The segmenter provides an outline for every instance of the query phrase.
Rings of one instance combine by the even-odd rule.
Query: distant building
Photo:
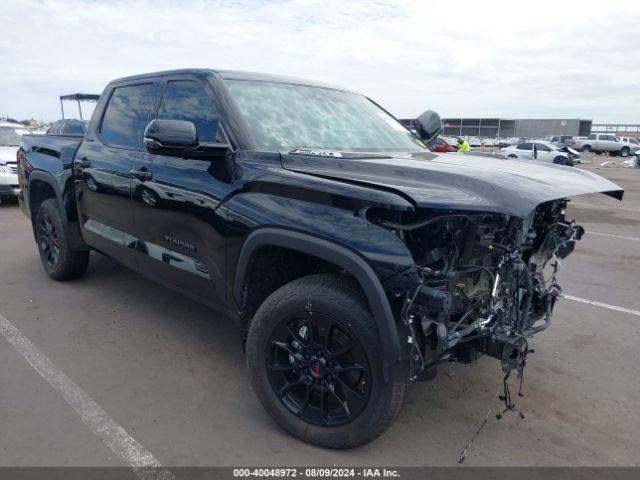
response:
[[[516,137],[541,138],[550,135],[562,135],[585,136],[591,134],[592,121],[581,119],[515,119],[493,118],[443,118],[444,136],[472,136],[484,138],[503,138]],[[402,119],[402,123],[407,126],[411,125],[412,119]]]

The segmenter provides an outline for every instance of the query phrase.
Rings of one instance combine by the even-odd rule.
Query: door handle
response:
[[[91,161],[89,160],[85,157],[84,157],[75,162],[79,167],[83,168],[87,168],[91,167]]]
[[[136,170],[130,170],[130,172],[129,172],[131,176],[138,179],[142,181],[150,180],[153,178],[153,174],[144,167],[140,168],[142,169]]]

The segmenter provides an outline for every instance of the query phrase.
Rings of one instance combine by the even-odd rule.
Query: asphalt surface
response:
[[[282,431],[262,409],[249,384],[237,329],[233,323],[191,300],[144,279],[102,256],[93,253],[88,274],[81,280],[61,284],[48,279],[42,269],[28,222],[16,204],[1,204],[0,209],[0,314],[7,320],[116,423],[165,466],[308,465],[372,465],[395,466],[454,465],[487,411],[502,380],[499,362],[485,357],[475,366],[444,364],[434,382],[411,384],[405,408],[387,433],[368,445],[348,451],[333,451],[304,444]],[[526,418],[508,412],[499,422],[493,414],[468,454],[465,465],[534,465],[627,466],[640,464],[640,286],[640,169],[598,168],[596,163],[582,167],[600,173],[628,190],[622,203],[599,194],[574,200],[568,213],[587,228],[587,235],[564,264],[559,277],[566,294],[630,310],[620,311],[564,298],[558,305],[552,328],[538,335],[531,343],[536,352],[530,356],[522,398],[515,397]],[[121,466],[126,464],[91,428],[91,422],[77,413],[63,394],[44,379],[8,341],[0,335],[0,466]]]

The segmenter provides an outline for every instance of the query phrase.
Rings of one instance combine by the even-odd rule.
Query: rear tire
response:
[[[630,153],[630,149],[627,147],[623,147],[620,151],[619,153],[621,157],[628,157]]]
[[[583,146],[580,150],[582,152],[591,152],[591,147],[592,146],[587,145]]]
[[[253,388],[266,410],[281,427],[303,441],[329,448],[352,448],[369,442],[388,428],[401,409],[406,387],[406,379],[385,381],[380,353],[380,340],[364,295],[354,282],[344,276],[323,274],[304,277],[293,281],[272,293],[259,308],[250,325],[247,341],[247,363]],[[336,353],[347,348],[346,353]]]
[[[87,269],[90,253],[89,251],[77,251],[72,249],[69,244],[66,223],[62,216],[56,200],[48,199],[42,203],[37,213],[34,229],[35,239],[43,266],[49,277],[55,280],[62,281],[74,279],[83,275]]]

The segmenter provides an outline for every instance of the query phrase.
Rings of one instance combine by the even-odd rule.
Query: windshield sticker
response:
[[[299,148],[289,152],[292,154],[310,155],[328,157],[342,157],[342,153],[337,151],[325,150],[303,149]]]

